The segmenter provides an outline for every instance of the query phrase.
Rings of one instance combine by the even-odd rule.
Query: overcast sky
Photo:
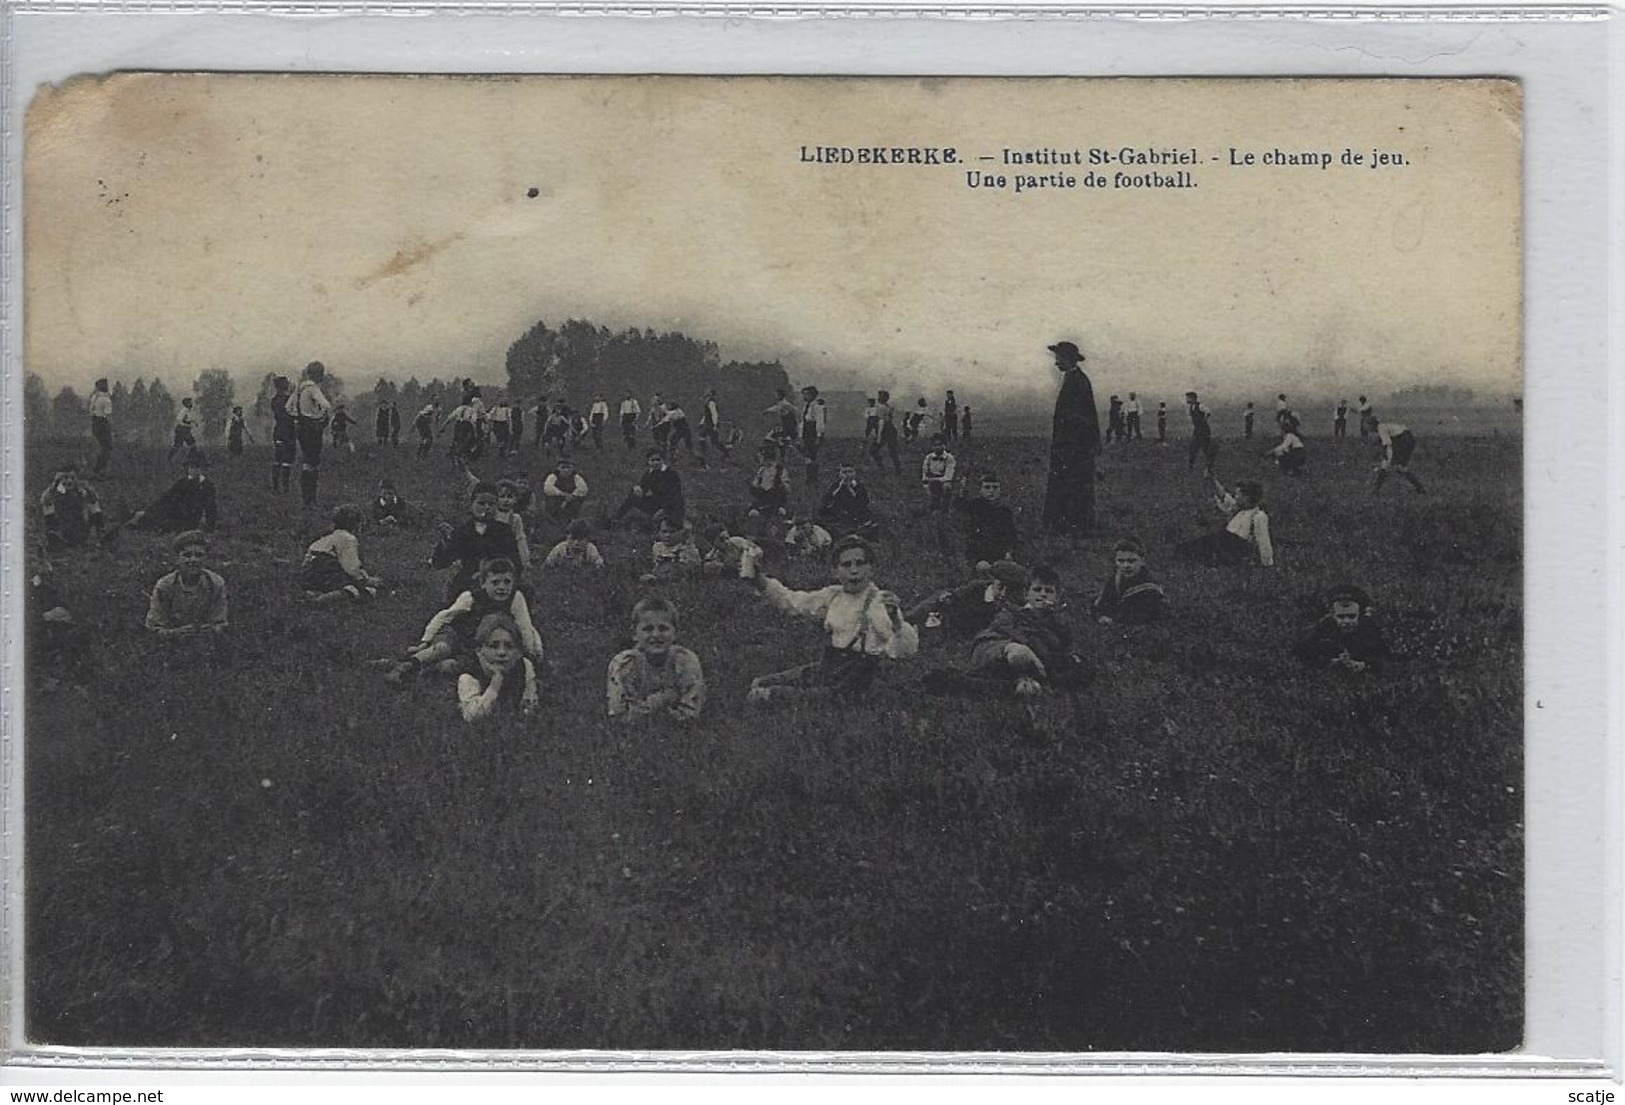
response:
[[[1083,346],[1098,387],[1175,394],[1191,386],[1224,391],[1381,389],[1428,381],[1514,392],[1520,381],[1520,98],[1510,82],[843,80],[644,78],[347,78],[148,75],[81,81],[41,93],[30,109],[25,156],[25,367],[83,391],[97,375],[162,377],[183,387],[209,366],[247,375],[321,359],[346,379],[464,374],[500,383],[507,345],[538,319],[674,329],[718,341],[726,359],[783,359],[796,380],[916,381],[983,398],[1055,386],[1045,345],[1067,337]],[[801,146],[956,146],[962,158],[1000,157],[1003,148],[1193,148],[1192,190],[1009,190],[966,188],[964,166],[837,166],[802,163]],[[1405,168],[1229,167],[1230,151],[1325,150],[1401,150]]]

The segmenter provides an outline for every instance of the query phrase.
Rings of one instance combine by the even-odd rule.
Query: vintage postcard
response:
[[[1524,1037],[1521,89],[1515,80],[318,76],[121,72],[41,88],[28,109],[23,162],[27,551],[25,1031],[38,1045],[829,1052],[1514,1052]]]

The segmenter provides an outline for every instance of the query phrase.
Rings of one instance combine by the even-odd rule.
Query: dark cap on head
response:
[[[1016,561],[1002,560],[992,564],[989,570],[994,579],[1011,588],[1024,588],[1028,582],[1028,570]]]
[[[1363,609],[1370,607],[1372,603],[1371,597],[1362,589],[1354,585],[1346,583],[1340,583],[1328,588],[1325,594],[1325,603],[1328,607],[1340,601],[1352,601]]]
[[[1086,359],[1076,344],[1070,341],[1061,341],[1046,347],[1059,358],[1075,363]]]

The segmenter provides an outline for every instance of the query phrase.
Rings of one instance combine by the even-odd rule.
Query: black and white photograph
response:
[[[31,91],[22,146],[25,667],[24,1033],[31,1044],[104,1048],[352,1048],[870,1053],[1514,1053],[1525,1040],[1523,89],[1512,79],[322,75],[131,71],[87,74]]]

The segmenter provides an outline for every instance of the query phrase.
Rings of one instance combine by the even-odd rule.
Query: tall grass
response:
[[[625,530],[595,536],[612,567],[600,577],[536,577],[538,618],[557,671],[539,719],[474,728],[460,723],[449,683],[394,690],[359,664],[414,641],[444,584],[426,565],[428,531],[363,532],[363,557],[391,592],[368,608],[314,611],[296,602],[296,563],[326,516],[269,493],[264,452],[216,462],[225,522],[211,555],[233,591],[230,638],[206,649],[163,649],[140,629],[146,590],[169,565],[161,540],[128,533],[115,553],[89,552],[58,561],[72,607],[99,642],[87,687],[30,691],[26,702],[27,1034],[53,1044],[629,1048],[1488,1051],[1515,1048],[1521,1037],[1523,900],[1519,441],[1503,436],[1453,439],[1417,465],[1434,494],[1365,490],[1372,453],[1318,442],[1304,481],[1265,476],[1281,568],[1213,570],[1171,562],[1168,545],[1216,516],[1179,451],[1145,445],[1104,458],[1099,538],[1036,544],[1064,570],[1081,649],[1096,675],[1085,694],[1044,703],[1034,739],[1002,703],[931,697],[919,674],[961,654],[939,643],[891,671],[873,704],[749,712],[742,701],[751,676],[816,655],[818,627],[784,618],[738,581],[674,583],[682,634],[706,665],[712,700],[700,725],[623,728],[602,718],[605,663],[622,646],[649,539]],[[1402,658],[1380,677],[1301,672],[1288,649],[1323,586],[1346,578],[1372,591]],[[956,535],[918,512],[917,482],[870,477],[900,553],[877,577],[909,600],[965,577]],[[1101,629],[1085,613],[1118,535],[1144,537],[1174,609],[1161,627]],[[460,485],[442,459],[418,466],[407,452],[332,458],[323,499],[364,501],[386,473],[439,517],[460,517]],[[1007,437],[962,445],[961,465],[994,465],[1031,534],[1042,489],[1045,442]],[[103,498],[138,505],[168,481],[161,452],[123,453]],[[693,509],[709,515],[745,499],[739,466],[683,474]],[[582,460],[598,510],[614,505],[642,462],[619,449]],[[83,445],[34,441],[28,455],[31,489]],[[1221,464],[1234,477],[1261,467],[1234,442]],[[821,567],[785,568],[792,584],[818,585]]]

